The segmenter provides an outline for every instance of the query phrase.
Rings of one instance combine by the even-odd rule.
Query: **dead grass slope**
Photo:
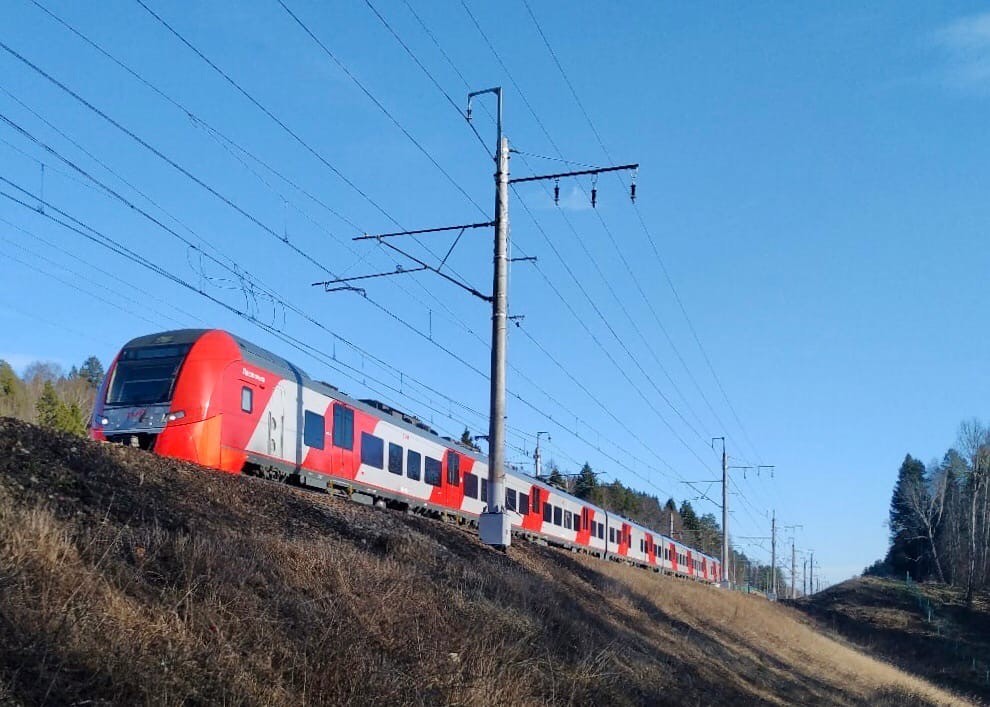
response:
[[[990,594],[978,595],[971,607],[966,605],[963,590],[935,584],[908,585],[902,580],[862,577],[845,582],[795,604],[823,626],[867,651],[934,682],[973,696],[985,702],[990,700]]]
[[[330,497],[253,479],[223,475],[133,450],[53,435],[12,420],[0,419],[0,704],[478,704],[942,704],[957,699],[817,633],[792,609],[619,565],[521,542],[506,555],[483,548],[471,533],[436,521],[363,507]]]

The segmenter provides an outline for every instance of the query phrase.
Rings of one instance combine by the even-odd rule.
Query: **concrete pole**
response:
[[[482,542],[503,549],[511,545],[511,520],[505,509],[505,404],[507,349],[507,324],[508,244],[509,222],[508,204],[509,146],[507,138],[502,136],[502,97],[500,88],[495,90],[498,98],[498,144],[496,180],[495,227],[493,282],[489,448],[489,488],[487,509],[478,522]]]
[[[814,593],[814,552],[812,550],[809,565],[809,586],[808,584],[809,594]]]
[[[729,511],[728,500],[729,496],[728,481],[728,462],[724,437],[721,438],[723,447],[722,452],[722,533],[723,535],[721,553],[721,564],[724,577],[729,578],[723,581],[723,585],[727,587],[731,587],[731,577],[728,573],[729,567]]]
[[[790,597],[792,600],[796,599],[796,588],[795,584],[796,576],[796,551],[793,537],[792,539],[792,552],[791,575],[791,584]]]
[[[778,588],[777,586],[776,565],[776,532],[775,511],[774,509],[772,517],[772,536],[771,534],[772,546],[771,579],[770,584],[772,593],[776,596]]]

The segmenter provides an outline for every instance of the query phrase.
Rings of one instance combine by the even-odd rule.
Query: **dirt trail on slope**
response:
[[[10,419],[0,419],[0,704],[599,704],[777,704],[896,705],[961,704],[961,699],[818,633],[797,611],[754,598],[519,540],[506,555],[489,549],[463,528],[416,516],[365,507],[332,497],[250,478],[225,475],[135,450],[58,435]]]

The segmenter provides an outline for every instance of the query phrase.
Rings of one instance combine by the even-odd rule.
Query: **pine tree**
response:
[[[891,535],[891,545],[886,562],[897,575],[908,573],[916,579],[923,579],[928,569],[928,556],[924,542],[924,536],[915,511],[912,507],[911,497],[922,492],[926,488],[924,464],[908,454],[901,465],[890,505],[889,521]]]
[[[584,499],[588,499],[592,497],[597,487],[597,482],[595,474],[589,464],[585,462],[575,482],[574,494],[578,497]]]
[[[552,465],[550,474],[547,479],[548,484],[562,490],[566,490],[566,482],[556,465]]]
[[[67,404],[60,401],[56,424],[56,429],[78,436],[85,436],[86,432],[86,419],[84,414],[80,408],[76,403]]]
[[[59,421],[61,403],[54,386],[50,380],[45,380],[42,392],[36,404],[36,408],[38,424],[46,428],[56,429]]]
[[[101,383],[104,376],[104,369],[99,359],[95,356],[89,356],[83,363],[77,372],[77,376],[87,382],[94,389],[98,388]]]

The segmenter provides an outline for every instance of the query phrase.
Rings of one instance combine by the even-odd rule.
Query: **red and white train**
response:
[[[476,521],[487,505],[487,466],[485,457],[453,440],[440,437],[424,423],[376,401],[353,399],[333,386],[312,379],[292,363],[222,330],[180,330],[139,337],[126,344],[110,367],[97,398],[91,432],[94,439],[126,443],[223,471],[289,478],[303,485],[321,488],[340,487],[383,501],[456,515]],[[506,479],[506,506],[513,514],[513,531],[567,546],[712,583],[722,580],[718,560],[520,472],[509,472]]]

